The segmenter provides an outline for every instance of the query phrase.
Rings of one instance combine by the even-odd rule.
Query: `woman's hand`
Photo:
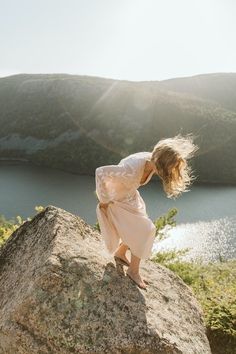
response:
[[[113,201],[111,201],[107,203],[103,203],[99,202],[99,208],[102,208],[106,211],[109,204],[113,203]]]

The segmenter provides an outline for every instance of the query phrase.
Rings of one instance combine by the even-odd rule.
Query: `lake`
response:
[[[178,212],[175,218],[177,225],[166,232],[167,238],[161,241],[156,240],[153,247],[153,252],[158,252],[158,250],[190,248],[188,254],[183,257],[187,260],[200,258],[205,262],[218,260],[220,256],[226,259],[236,258],[236,186],[209,184],[199,184],[195,183],[190,187],[190,191],[183,193],[177,200],[171,200],[166,197],[159,179],[153,179],[147,185],[139,188],[140,193],[145,201],[148,215],[153,221],[173,207],[177,208]],[[91,176],[84,176],[65,172],[60,170],[37,166],[27,162],[7,161],[0,161],[0,213],[8,219],[19,215],[24,218],[31,217],[36,213],[35,206],[39,205],[46,206],[50,204],[64,209],[79,216],[92,226],[97,222],[96,213],[97,200],[95,193],[95,178]]]

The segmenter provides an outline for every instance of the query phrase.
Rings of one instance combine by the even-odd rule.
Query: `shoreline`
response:
[[[13,161],[26,162],[31,162],[30,160],[23,158],[11,158],[7,157],[9,158],[0,157],[0,161],[9,162],[7,161],[11,162]]]
[[[0,163],[2,162],[6,162],[12,163],[10,162],[30,163],[36,166],[41,167],[39,166],[50,168],[56,170],[62,171],[71,174],[75,174],[79,176],[84,176],[84,174],[80,174],[75,172],[69,171],[65,169],[52,167],[44,164],[41,165],[34,162],[25,158],[20,158],[0,157]],[[217,186],[215,185],[224,186],[229,186],[236,187],[236,182],[229,182],[229,183],[214,181],[205,181],[201,180],[203,181],[195,181],[194,184],[197,185],[212,185]],[[150,183],[155,183],[154,179],[153,181],[150,181]],[[94,177],[93,175],[89,175],[87,176]]]

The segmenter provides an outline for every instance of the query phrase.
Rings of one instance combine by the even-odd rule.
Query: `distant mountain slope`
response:
[[[231,110],[236,111],[236,73],[215,73],[211,74],[205,74],[197,75],[190,77],[179,78],[166,80],[161,81],[162,86],[167,89],[173,91],[191,94],[206,99],[212,100],[221,104],[225,108]]]
[[[35,163],[47,165],[73,172],[94,174],[94,169],[100,165],[117,163],[123,156],[133,152],[150,150],[159,139],[173,136],[180,132],[184,134],[191,132],[198,136],[196,142],[200,148],[195,159],[191,162],[198,177],[198,182],[213,182],[236,183],[236,162],[235,158],[236,144],[236,111],[226,109],[220,101],[210,99],[213,94],[209,84],[205,99],[191,91],[180,90],[176,79],[156,82],[138,82],[124,81],[85,76],[62,74],[19,74],[0,79],[0,157],[16,157],[27,158]]]

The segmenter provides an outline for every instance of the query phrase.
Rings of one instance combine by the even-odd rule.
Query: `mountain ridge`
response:
[[[209,74],[194,75],[194,83],[190,84],[192,78],[172,79],[150,82],[139,82],[92,77],[87,75],[55,74],[16,74],[0,79],[0,158],[12,157],[27,158],[32,162],[83,174],[93,174],[96,166],[117,163],[122,157],[134,152],[151,150],[155,143],[162,138],[191,132],[197,136],[197,143],[200,149],[192,163],[199,176],[199,182],[236,183],[236,165],[234,157],[236,146],[236,109],[233,105],[236,85],[236,74]],[[214,90],[212,81],[224,79],[223,89],[226,85],[230,94],[223,96],[220,86]],[[34,154],[28,149],[24,139],[35,138]],[[76,139],[61,139],[72,134]],[[49,141],[48,146],[43,144],[44,139]],[[201,95],[202,90],[206,92],[205,96]],[[190,86],[191,90],[186,90]]]

